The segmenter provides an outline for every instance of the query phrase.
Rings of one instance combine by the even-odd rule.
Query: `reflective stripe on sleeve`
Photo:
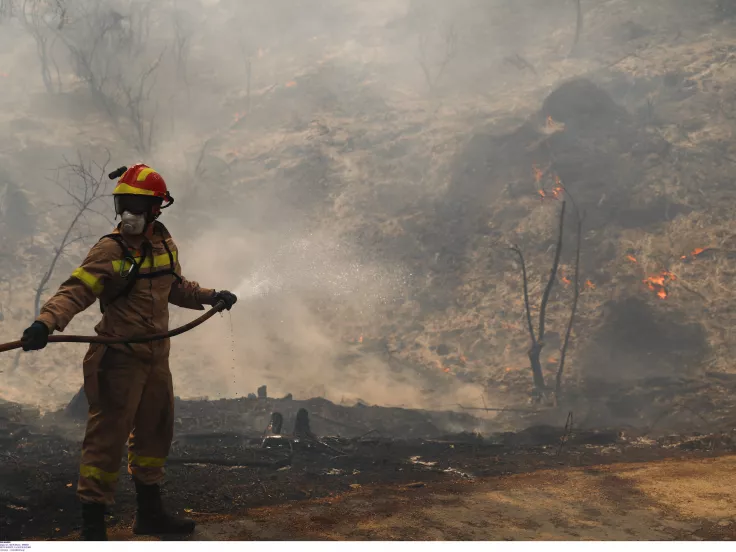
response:
[[[96,295],[94,296],[99,296],[102,292],[104,287],[101,281],[96,277],[83,268],[79,267],[73,272],[71,276],[77,278],[87,286]]]

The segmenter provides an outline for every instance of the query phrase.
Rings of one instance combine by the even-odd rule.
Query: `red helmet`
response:
[[[120,178],[113,192],[113,195],[138,195],[155,197],[167,202],[162,208],[166,207],[173,203],[173,199],[169,193],[165,182],[161,175],[153,169],[144,164],[136,164],[126,170]]]

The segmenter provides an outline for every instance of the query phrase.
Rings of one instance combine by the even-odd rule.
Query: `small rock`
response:
[[[413,482],[415,483],[410,483],[405,485],[404,487],[408,489],[422,488],[426,486],[425,483],[419,482]]]
[[[449,354],[450,352],[450,347],[445,344],[441,344],[437,346],[436,353],[441,356],[445,356]]]

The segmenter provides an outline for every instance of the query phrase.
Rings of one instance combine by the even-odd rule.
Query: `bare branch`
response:
[[[571,56],[575,51],[579,42],[582,33],[583,25],[584,21],[582,8],[581,4],[581,0],[574,0],[575,4],[576,12],[576,28],[574,41],[570,51]]]
[[[88,235],[75,235],[80,221],[86,221],[87,213],[101,214],[92,206],[106,195],[101,193],[104,189],[106,167],[111,157],[108,151],[107,161],[101,166],[91,162],[86,165],[82,155],[78,152],[78,163],[71,163],[64,157],[65,165],[56,170],[57,185],[61,186],[74,201],[75,213],[66,229],[59,243],[54,249],[54,253],[47,269],[42,276],[36,290],[34,301],[34,311],[36,318],[40,312],[41,297],[53,275],[54,271],[59,260],[71,245],[88,239]],[[66,186],[61,185],[59,181],[62,169],[66,169],[67,181]],[[92,174],[94,168],[99,168],[100,177]],[[81,193],[73,191],[73,186],[79,186]],[[71,176],[77,177],[72,180]]]
[[[560,213],[558,241],[557,242],[553,264],[548,282],[543,295],[540,307],[540,314],[538,336],[539,341],[543,341],[544,337],[545,325],[546,308],[549,298],[550,293],[555,281],[562,249],[563,232],[566,203],[567,202],[563,201]]]
[[[513,245],[510,249],[518,254],[520,260],[522,272],[523,288],[526,316],[528,324],[528,328],[532,344],[536,344],[537,342],[534,331],[531,316],[528,289],[528,282],[525,262],[522,251],[517,245]]]
[[[577,212],[577,228],[576,251],[574,277],[573,285],[574,289],[573,302],[564,340],[561,350],[559,365],[556,377],[555,396],[558,401],[559,399],[562,378],[567,350],[574,322],[577,308],[580,290],[579,275],[582,227],[584,216]]]

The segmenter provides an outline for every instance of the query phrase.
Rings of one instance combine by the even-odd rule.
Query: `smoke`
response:
[[[283,240],[254,235],[237,235],[235,222],[205,232],[197,239],[181,246],[185,276],[210,285],[233,290],[240,299],[231,312],[199,329],[174,346],[174,354],[183,366],[177,374],[177,391],[183,396],[243,396],[265,383],[275,396],[291,393],[296,397],[327,396],[336,400],[361,398],[374,401],[403,403],[415,399],[406,394],[407,388],[386,392],[396,381],[385,362],[371,355],[361,355],[359,361],[347,362],[344,357],[362,334],[380,325],[384,309],[392,303],[401,301],[407,290],[407,274],[401,267],[376,265],[360,259],[360,255],[347,243],[316,233]],[[172,323],[186,319],[190,314],[180,311],[172,314]],[[187,267],[186,258],[197,261]]]
[[[111,155],[109,169],[142,161],[162,172],[177,202],[162,217],[179,247],[184,276],[210,288],[235,291],[240,302],[231,310],[173,341],[171,363],[177,395],[228,397],[247,395],[266,383],[270,394],[428,407],[517,401],[529,383],[524,326],[517,270],[491,243],[519,232],[530,271],[543,272],[551,218],[527,198],[535,193],[525,134],[512,134],[562,80],[594,73],[606,79],[624,63],[645,63],[646,56],[626,55],[680,33],[684,21],[709,32],[714,2],[672,4],[667,1],[582,3],[585,21],[578,21],[574,2],[566,0],[251,0],[66,0],[47,2],[15,2],[16,12],[0,11],[0,230],[0,331],[4,341],[16,339],[31,321],[34,292],[70,219],[66,195],[48,182],[58,168],[78,156],[98,164]],[[0,397],[51,406],[66,402],[81,385],[81,345],[55,345],[37,354],[0,356]],[[632,113],[654,114],[654,92],[690,98],[676,73],[636,84],[633,70],[613,80],[614,99]],[[600,264],[583,274],[597,283],[581,300],[580,322],[591,321],[594,308],[618,281],[613,261],[620,237],[606,227],[611,246],[583,252],[583,264]],[[46,299],[77,265],[95,238],[111,230],[106,220],[89,217],[89,232],[59,262],[43,295]],[[93,306],[73,321],[67,333],[90,334],[100,315]],[[550,303],[550,325],[559,328],[569,309],[556,295]],[[641,179],[612,157],[621,188]],[[171,307],[171,327],[192,319],[197,313]],[[605,212],[614,199],[608,188],[594,208]],[[656,74],[656,61],[636,67],[637,74]],[[570,373],[577,364],[575,344],[569,357]],[[491,137],[515,135],[519,144]],[[589,190],[592,174],[578,174]],[[580,22],[581,40],[571,51]],[[609,177],[592,180],[609,187]],[[584,170],[575,160],[573,174]]]

